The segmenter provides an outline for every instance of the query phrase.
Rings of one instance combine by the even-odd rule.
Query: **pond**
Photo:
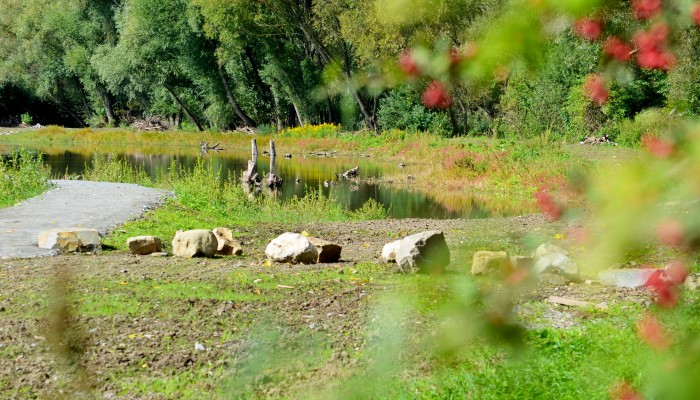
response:
[[[332,196],[341,205],[350,210],[357,210],[371,198],[384,206],[392,218],[433,218],[438,219],[461,218],[483,218],[491,216],[490,212],[476,204],[470,199],[453,199],[448,207],[426,193],[410,188],[410,179],[403,185],[382,183],[380,177],[397,173],[401,167],[395,163],[367,157],[335,155],[327,153],[321,156],[315,153],[303,154],[291,154],[291,158],[284,157],[284,152],[278,149],[274,165],[270,164],[271,158],[263,154],[261,148],[257,163],[258,172],[261,177],[274,168],[273,172],[284,180],[277,194],[280,200],[305,196],[312,190],[319,190],[326,196]],[[150,177],[155,177],[160,171],[165,170],[174,162],[191,169],[200,157],[210,161],[215,168],[220,168],[224,176],[232,173],[239,177],[246,168],[252,153],[249,148],[226,149],[220,152],[199,153],[176,145],[160,148],[158,155],[135,151],[118,152],[117,156],[126,159],[133,167],[142,168]],[[52,147],[29,149],[42,152],[46,163],[51,167],[53,176],[80,175],[99,152],[85,149],[64,149]],[[335,175],[359,166],[359,180],[341,180]],[[10,153],[13,149],[0,146],[0,153]],[[407,166],[409,174],[421,165]]]

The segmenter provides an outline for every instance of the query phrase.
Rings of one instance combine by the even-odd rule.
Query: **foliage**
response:
[[[0,208],[11,206],[23,200],[39,195],[50,187],[48,180],[50,173],[49,169],[43,162],[41,154],[33,153],[23,149],[11,153],[9,157],[0,156]]]
[[[406,85],[402,85],[392,91],[380,100],[378,114],[378,123],[381,130],[391,130],[393,129],[404,130],[411,132],[427,131],[439,135],[446,136],[450,136],[451,129],[449,117],[445,112],[428,110],[419,100],[419,94],[413,87]]]

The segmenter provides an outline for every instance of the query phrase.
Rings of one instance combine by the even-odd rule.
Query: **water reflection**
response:
[[[425,193],[374,182],[384,174],[396,173],[399,167],[393,163],[383,162],[374,159],[355,157],[323,157],[305,154],[291,154],[291,158],[277,156],[274,161],[263,153],[257,157],[256,165],[260,180],[264,182],[264,178],[272,169],[282,180],[281,186],[275,193],[276,197],[283,200],[307,195],[311,189],[317,190],[327,196],[332,194],[339,204],[350,210],[356,210],[364,205],[367,200],[373,199],[389,210],[389,215],[394,218],[457,218],[461,217],[482,218],[490,216],[489,212],[466,197],[456,202],[461,206],[448,208]],[[170,153],[165,147],[162,154],[149,154],[134,152],[119,155],[136,167],[141,168],[151,177],[156,177],[161,171],[165,171],[175,162],[185,168],[193,168],[200,156],[211,162],[214,167],[222,170],[222,175],[238,178],[248,167],[248,161],[251,157],[251,149],[227,149],[218,153],[212,152],[201,155],[198,151],[190,152],[174,151]],[[95,153],[83,152],[76,152],[66,149],[37,149],[45,154],[45,162],[50,166],[54,176],[80,175],[95,157]],[[357,166],[361,177],[356,180],[338,180],[337,175]],[[9,153],[12,149],[0,148],[0,153]],[[324,181],[330,183],[324,187]]]

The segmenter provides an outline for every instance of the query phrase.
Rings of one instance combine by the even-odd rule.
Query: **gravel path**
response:
[[[118,225],[136,217],[164,200],[170,193],[166,191],[148,188],[133,184],[80,181],[56,180],[51,182],[55,188],[37,197],[30,199],[10,208],[0,210],[0,258],[28,258],[54,255],[54,251],[37,248],[39,231],[56,228],[81,227],[97,229],[102,236]]]

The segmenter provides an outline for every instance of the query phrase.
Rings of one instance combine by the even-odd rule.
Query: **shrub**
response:
[[[22,124],[27,125],[31,125],[33,124],[33,120],[32,116],[28,113],[24,113],[20,115],[21,122]]]
[[[380,130],[403,130],[411,132],[427,131],[444,136],[448,136],[451,131],[451,124],[448,113],[441,111],[431,111],[424,107],[420,100],[420,95],[415,88],[409,85],[401,85],[390,91],[388,95],[380,100],[379,109],[377,113],[379,126]]]

